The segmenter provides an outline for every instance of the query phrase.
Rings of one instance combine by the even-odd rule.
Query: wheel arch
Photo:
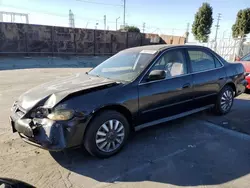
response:
[[[234,97],[235,96],[237,92],[235,84],[231,81],[227,82],[221,89],[222,90],[225,86],[229,86],[233,89],[234,93]]]
[[[87,130],[89,125],[94,118],[95,117],[99,114],[107,110],[111,110],[116,111],[122,114],[126,118],[128,122],[130,127],[130,131],[134,131],[135,130],[133,124],[133,118],[132,114],[125,106],[118,104],[110,104],[99,108],[95,110],[91,113],[91,117],[88,123],[86,129],[85,127],[84,136]]]

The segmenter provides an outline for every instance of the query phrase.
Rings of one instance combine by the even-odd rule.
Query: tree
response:
[[[131,32],[135,32],[140,33],[140,29],[138,27],[132,26],[125,26],[124,29],[120,30],[122,31]]]
[[[238,38],[238,37],[242,38],[246,37],[244,36],[250,33],[250,8],[248,8],[246,9],[240,10],[237,15],[235,24],[232,27],[232,34],[234,38]]]
[[[203,3],[195,15],[195,18],[192,27],[192,32],[196,40],[197,40],[200,42],[207,42],[209,37],[209,35],[211,32],[211,27],[213,22],[212,13],[213,15],[213,10],[209,3]]]

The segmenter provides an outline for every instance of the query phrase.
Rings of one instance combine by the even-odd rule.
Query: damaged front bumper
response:
[[[18,132],[21,138],[26,142],[33,145],[47,150],[56,151],[60,151],[68,148],[80,146],[82,142],[83,136],[87,123],[87,118],[74,118],[68,121],[54,121],[46,118],[40,119],[35,118],[31,119],[29,118],[17,117],[16,113],[12,113],[10,117],[10,123],[12,127],[13,132]]]

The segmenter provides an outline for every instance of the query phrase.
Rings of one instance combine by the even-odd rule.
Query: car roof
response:
[[[206,48],[207,50],[207,47],[196,45],[173,45],[163,44],[160,44],[156,45],[150,45],[140,46],[126,49],[123,51],[135,51],[150,50],[157,51],[159,52],[170,48],[177,47],[193,47]]]

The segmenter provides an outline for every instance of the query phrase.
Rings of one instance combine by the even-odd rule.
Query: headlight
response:
[[[74,111],[72,110],[65,109],[62,109],[58,110],[52,111],[50,114],[49,113],[47,117],[52,120],[59,121],[63,121],[71,119],[74,115]]]
[[[36,108],[31,114],[31,117],[36,118],[43,118],[47,117],[48,113],[49,115],[49,110],[47,108],[40,107]]]

